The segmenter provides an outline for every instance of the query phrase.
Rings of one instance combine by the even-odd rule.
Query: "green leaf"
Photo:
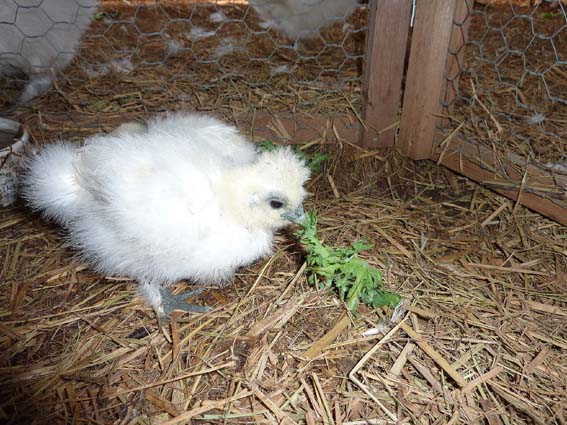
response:
[[[307,252],[308,282],[313,285],[320,281],[320,286],[328,288],[335,291],[341,300],[345,302],[351,311],[357,312],[361,303],[377,307],[384,306],[396,307],[400,300],[400,295],[386,291],[383,287],[381,273],[357,255],[362,251],[370,249],[374,246],[362,240],[354,242],[351,247],[330,247],[323,244],[317,236],[317,220],[316,211],[307,214],[305,222],[297,233]]]
[[[272,151],[276,149],[278,147],[271,141],[267,140],[260,143],[259,142],[259,146],[262,150],[267,151]]]
[[[545,11],[547,12],[543,12],[541,15],[543,19],[551,19],[558,18],[562,16],[563,16],[562,12],[551,12]]]
[[[294,150],[297,156],[304,161],[308,168],[315,172],[319,170],[323,162],[327,161],[332,155],[328,153],[317,153],[313,155],[309,155],[303,151],[299,145],[297,145]],[[265,151],[273,151],[279,147],[271,141],[269,139],[258,144],[259,148]]]
[[[106,18],[109,19],[113,19],[118,18],[121,16],[122,12],[120,10],[116,10],[109,13],[107,12],[99,12],[94,15],[93,19],[97,21],[101,21]]]
[[[332,154],[326,153],[317,153],[311,156],[306,153],[300,146],[296,146],[295,151],[296,155],[300,158],[304,160],[307,166],[313,171],[319,171],[322,163],[330,158]]]

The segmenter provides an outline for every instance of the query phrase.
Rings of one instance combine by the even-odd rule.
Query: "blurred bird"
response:
[[[82,36],[89,25],[97,9],[98,0],[49,0],[24,2],[15,0],[0,0],[0,75],[11,76],[25,74],[29,79],[17,102],[23,103],[48,90],[52,84],[52,72],[59,72],[69,64],[74,57]]]
[[[126,123],[109,135],[99,135],[89,138],[83,148],[67,142],[46,145],[41,153],[30,158],[22,184],[22,194],[33,208],[68,228],[72,243],[98,272],[112,275],[129,276],[138,280],[141,293],[162,318],[174,310],[205,311],[209,308],[187,304],[184,300],[200,290],[173,297],[167,287],[178,280],[188,279],[201,284],[209,283],[221,285],[229,281],[239,267],[249,264],[270,253],[275,230],[305,219],[302,203],[306,193],[303,185],[309,177],[309,171],[304,162],[289,147],[260,152],[234,128],[208,116],[177,113],[150,121],[147,127],[136,123]]]
[[[338,20],[343,21],[358,5],[358,0],[249,0],[249,4],[253,7],[263,21],[263,26],[269,28],[285,33],[293,41],[295,46],[301,38],[312,38],[317,36],[322,28]]]

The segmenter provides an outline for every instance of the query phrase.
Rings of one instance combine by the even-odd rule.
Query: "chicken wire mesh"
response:
[[[27,76],[3,69],[2,104],[5,109],[18,99],[31,76],[55,76],[55,88],[31,103],[45,114],[69,114],[69,110],[93,115],[130,114],[136,115],[171,109],[186,109],[217,112],[233,120],[241,113],[250,114],[259,108],[305,114],[359,110],[361,103],[361,79],[364,55],[365,34],[368,26],[368,9],[354,0],[328,2],[349,5],[323,13],[322,0],[299,0],[289,2],[293,7],[279,15],[265,11],[287,2],[255,0],[254,6],[245,1],[125,0],[66,0],[66,12],[51,13],[53,0],[1,0],[10,6],[0,14],[0,33],[11,40],[19,33],[18,43],[1,43],[0,62],[17,55],[23,62],[33,61],[23,46],[31,40],[48,40],[46,46],[56,52],[49,61],[42,61],[47,70],[28,62],[24,66]],[[57,38],[52,37],[53,29],[65,25],[79,32],[83,29],[77,19],[96,6],[74,59],[61,73],[54,65],[56,58],[73,53],[75,45],[57,46]],[[302,17],[292,29],[282,26],[283,21],[292,19],[295,14]],[[76,137],[72,134],[62,128],[61,136]],[[305,28],[305,19],[315,21]],[[46,13],[36,13],[42,7]]]
[[[522,1],[506,0],[478,1],[461,0],[463,14],[455,19],[453,30],[453,41],[449,54],[453,67],[449,66],[447,75],[448,91],[442,102],[446,115],[451,115],[451,122],[443,126],[443,135],[448,137],[457,127],[466,141],[477,146],[471,159],[504,178],[509,177],[511,164],[516,166],[520,175],[524,173],[528,164],[552,174],[558,197],[564,199],[567,182],[563,177],[567,174],[567,15],[565,2],[554,1]],[[450,147],[451,137],[437,144],[438,153],[456,147]],[[491,161],[485,159],[487,153]]]
[[[1,0],[5,6],[0,13],[0,86],[0,104],[8,109],[34,78],[54,79],[53,89],[25,104],[24,120],[34,135],[46,141],[57,137],[79,139],[102,130],[110,130],[125,120],[165,110],[195,110],[216,114],[246,130],[253,138],[303,141],[336,136],[346,129],[355,144],[361,113],[366,40],[369,24],[369,6],[352,0],[291,0],[247,1],[125,0]],[[441,134],[448,136],[457,128],[467,142],[479,148],[464,154],[504,179],[514,180],[512,188],[529,164],[549,173],[544,196],[564,202],[567,176],[567,151],[564,128],[567,121],[567,17],[565,4],[557,1],[483,0],[457,0],[464,12],[455,19],[447,76],[449,90],[442,103],[451,119],[443,124]],[[28,74],[23,77],[5,66],[13,57],[37,62],[17,66]],[[437,155],[460,148],[451,137],[438,143]],[[27,44],[44,46],[49,61],[31,56]],[[268,11],[281,4],[295,5],[283,14]],[[343,9],[320,14],[332,4],[348,5]],[[292,30],[281,22],[293,22],[299,16],[298,23]],[[257,111],[271,112],[262,121]],[[50,83],[40,79],[39,92]]]

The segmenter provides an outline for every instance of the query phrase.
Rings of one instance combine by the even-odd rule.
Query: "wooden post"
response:
[[[400,127],[400,133],[398,141],[398,148],[403,154],[415,159],[426,159],[432,156],[435,135],[437,131],[438,116],[441,111],[441,101],[445,85],[445,68],[447,60],[447,55],[457,0],[417,0],[416,14],[410,54]]]
[[[371,14],[370,26],[368,32],[366,58],[364,74],[363,105],[362,115],[367,127],[365,131],[361,131],[361,145],[367,148],[393,146],[400,109],[402,95],[401,91],[412,5],[412,0],[375,0],[370,2]]]

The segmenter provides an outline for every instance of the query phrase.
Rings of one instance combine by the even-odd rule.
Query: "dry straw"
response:
[[[63,231],[45,224],[20,205],[1,211],[0,233],[2,294],[0,327],[2,396],[1,416],[30,422],[185,423],[191,419],[206,423],[342,423],[411,423],[456,422],[471,423],[488,419],[494,423],[546,423],[551,416],[559,424],[565,414],[566,318],[567,229],[513,204],[432,164],[416,164],[388,154],[382,160],[374,157],[350,162],[360,151],[336,147],[322,175],[330,173],[341,196],[337,199],[327,178],[316,179],[308,206],[319,210],[321,236],[327,244],[346,244],[363,237],[377,245],[364,256],[371,264],[383,270],[387,286],[405,295],[407,314],[405,321],[389,323],[390,311],[363,310],[360,317],[349,317],[332,295],[309,287],[302,272],[302,256],[289,234],[279,237],[275,256],[241,272],[231,288],[207,291],[204,301],[217,307],[205,315],[176,315],[167,328],[159,328],[151,310],[133,297],[135,283],[92,274],[84,265],[76,263],[62,241]]]
[[[390,321],[391,311],[364,309],[359,317],[351,317],[334,297],[305,283],[302,254],[288,232],[278,238],[275,255],[239,272],[232,287],[208,290],[201,299],[216,308],[210,313],[199,315],[176,314],[169,325],[160,329],[151,309],[133,297],[135,282],[93,274],[65,245],[64,232],[33,215],[21,203],[0,212],[0,421],[8,423],[184,424],[188,423],[377,424],[407,423],[499,424],[566,423],[567,329],[567,229],[431,163],[414,163],[387,152],[374,153],[352,148],[353,139],[330,146],[315,142],[309,149],[330,151],[334,156],[312,180],[307,208],[318,209],[321,239],[330,245],[347,245],[362,237],[376,246],[363,255],[368,262],[384,272],[385,286],[404,295],[407,314],[403,321]],[[303,112],[348,111],[357,97],[356,90],[333,97],[317,87],[294,86],[284,76],[273,92],[249,87],[245,81],[227,81],[215,89],[195,90],[199,82],[171,78],[183,65],[174,60],[170,67],[138,69],[128,78],[74,79],[81,72],[78,64],[60,79],[57,90],[37,100],[19,115],[35,141],[43,143],[60,136],[80,139],[95,132],[111,130],[124,120],[164,109],[181,108],[220,112],[230,120],[267,102],[274,110],[312,105]],[[180,104],[179,93],[187,93],[187,100]]]

